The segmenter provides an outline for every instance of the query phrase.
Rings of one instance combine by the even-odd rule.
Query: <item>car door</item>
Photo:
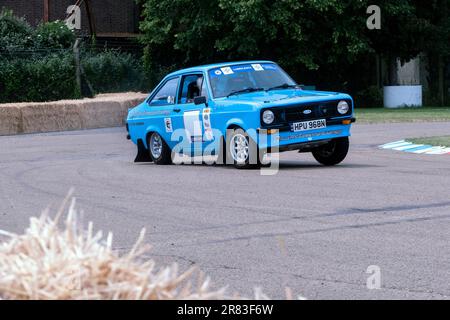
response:
[[[149,107],[147,112],[148,126],[152,132],[154,130],[158,132],[169,146],[171,149],[177,142],[172,140],[172,135],[175,128],[173,120],[177,117],[180,111],[179,107],[177,105],[177,95],[180,77],[176,75],[176,77],[169,78],[162,82],[152,95],[147,102]]]
[[[209,144],[212,139],[212,134],[209,114],[210,110],[204,104],[200,105],[195,105],[194,98],[201,95],[206,95],[204,76],[203,73],[198,73],[186,74],[181,77],[179,92],[178,103],[180,110],[180,119],[177,121],[181,122],[185,132],[185,145],[189,147],[184,149],[185,153],[190,153],[190,155],[200,156],[205,147]]]

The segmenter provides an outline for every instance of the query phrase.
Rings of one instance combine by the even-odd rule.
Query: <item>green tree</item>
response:
[[[48,22],[39,24],[34,33],[34,46],[37,48],[67,49],[71,47],[75,41],[76,36],[73,31],[68,28],[66,24],[62,21],[57,20],[57,21]]]
[[[154,69],[161,68],[174,68],[201,63],[231,60],[261,58],[276,60],[291,73],[319,70],[330,73],[329,78],[340,78],[343,82],[350,70],[358,71],[356,66],[370,70],[361,64],[368,62],[367,57],[377,54],[389,61],[392,67],[390,82],[396,82],[394,68],[397,58],[404,62],[409,60],[430,47],[430,39],[442,42],[437,36],[430,37],[432,31],[430,19],[434,18],[431,10],[437,10],[450,0],[432,0],[433,5],[423,8],[428,5],[416,0],[379,0],[375,3],[367,0],[281,0],[277,1],[261,0],[212,0],[208,1],[196,0],[138,0],[143,6],[143,20],[140,25],[143,35],[141,40],[145,47],[145,56],[147,65]],[[382,30],[368,30],[365,23],[368,17],[366,10],[370,4],[377,4],[382,10]]]
[[[0,12],[0,51],[4,51],[9,50],[20,48],[21,49],[32,46],[33,42],[33,30],[31,27],[24,19],[14,16],[11,10],[2,9]]]
[[[141,39],[146,46],[147,62],[180,66],[182,65],[233,59],[263,58],[274,59],[287,67],[303,65],[310,69],[317,69],[322,63],[333,62],[352,62],[359,55],[370,50],[367,40],[364,36],[366,1],[309,0],[305,1],[289,0],[284,1],[250,0],[229,1],[223,0],[204,1],[200,0],[143,0],[144,18],[140,26],[144,35]]]
[[[437,93],[437,104],[445,105],[446,92],[445,91],[445,67],[450,61],[450,0],[432,0],[425,2],[417,0],[416,4],[418,16],[422,19],[427,22],[426,28],[427,34],[424,43],[423,51],[426,55],[428,59],[428,70],[430,79],[437,79],[437,81],[431,81],[430,85],[432,93]]]
[[[75,40],[75,34],[67,27],[65,23],[61,21],[57,21],[42,23],[35,29],[34,29],[22,18],[15,16],[11,10],[3,9],[0,13],[0,50],[7,51],[12,51],[32,49],[63,49],[70,48]]]
[[[369,39],[371,48],[387,62],[389,67],[388,83],[394,85],[398,85],[397,74],[397,68],[398,60],[404,63],[418,56],[426,47],[427,39],[429,35],[428,21],[418,16],[418,11],[417,6],[414,1],[406,0],[397,0],[395,1],[381,1],[379,5],[381,9],[382,19],[381,29],[368,32],[367,35]]]

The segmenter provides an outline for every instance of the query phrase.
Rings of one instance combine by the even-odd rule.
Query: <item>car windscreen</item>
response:
[[[297,85],[279,66],[273,63],[257,63],[255,64],[244,64],[232,65],[224,67],[214,68],[209,71],[209,78],[214,98],[225,97],[235,92],[248,89],[262,89],[266,90],[272,88],[285,85],[290,86]]]

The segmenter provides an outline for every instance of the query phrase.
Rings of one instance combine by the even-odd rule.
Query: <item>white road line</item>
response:
[[[425,153],[427,154],[434,155],[438,155],[447,154],[448,152],[445,147],[434,147],[433,149]]]
[[[403,140],[393,142],[384,144],[379,146],[379,148],[384,149],[388,149],[418,154],[442,155],[450,155],[450,147],[436,146],[429,146],[422,144],[414,144],[410,142]],[[415,148],[419,149],[414,151]]]
[[[415,148],[422,146],[423,145],[411,144],[409,145],[393,148],[393,150],[400,151],[402,151]]]
[[[412,143],[409,142],[401,142],[403,143],[399,143],[395,144],[382,147],[384,149],[391,149],[397,147],[409,145]]]
[[[412,152],[413,153],[418,154],[422,154],[427,152],[433,149],[435,147],[429,147],[429,148],[417,150]]]
[[[398,141],[392,142],[379,146],[382,147],[389,147],[389,146],[401,143],[404,143],[405,141],[406,140],[402,140]]]

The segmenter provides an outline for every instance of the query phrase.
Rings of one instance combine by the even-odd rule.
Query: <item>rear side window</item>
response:
[[[177,91],[178,83],[179,78],[174,78],[169,80],[159,89],[150,102],[150,106],[157,106],[170,105],[175,104],[176,95]]]

